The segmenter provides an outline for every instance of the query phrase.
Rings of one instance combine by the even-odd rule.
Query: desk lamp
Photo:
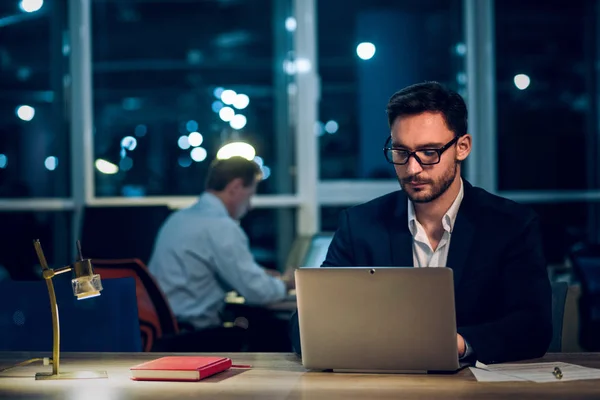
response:
[[[72,271],[72,286],[74,294],[78,300],[99,296],[102,289],[100,275],[94,274],[92,265],[90,259],[84,259],[82,254],[80,241],[77,241],[78,257],[79,259],[71,265],[56,269],[52,269],[48,267],[41,245],[39,240],[35,240],[34,245],[42,270],[43,277],[46,281],[49,293],[52,317],[53,333],[52,373],[36,373],[35,380],[76,379],[107,378],[107,373],[104,371],[59,372],[60,358],[60,333],[58,312],[58,308],[52,278],[57,275],[67,272]]]

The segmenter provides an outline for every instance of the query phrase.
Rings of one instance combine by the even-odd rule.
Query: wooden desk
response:
[[[157,353],[64,353],[61,365],[64,371],[75,370],[107,370],[109,379],[95,380],[35,381],[33,377],[36,372],[51,368],[37,365],[13,369],[0,374],[0,399],[76,399],[110,400],[182,398],[195,399],[205,398],[218,399],[243,398],[250,397],[260,399],[350,399],[365,398],[440,399],[473,398],[498,399],[596,399],[600,398],[600,380],[547,383],[478,383],[468,369],[449,375],[402,375],[348,374],[308,372],[304,369],[296,356],[289,354],[245,353],[223,354],[239,364],[251,364],[254,368],[246,370],[230,370],[198,382],[137,382],[129,379],[129,366],[165,355]],[[600,353],[549,354],[540,361],[563,361],[596,368],[600,368]],[[0,368],[39,355],[35,354],[0,352]]]

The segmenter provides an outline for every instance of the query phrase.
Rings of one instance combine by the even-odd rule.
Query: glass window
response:
[[[570,189],[598,188],[598,137],[597,133],[598,119],[596,98],[598,33],[595,29],[597,19],[596,2],[590,1],[565,2],[557,0],[540,2],[533,0],[495,1],[497,94],[498,174],[499,190]]]
[[[69,163],[69,144],[68,108],[66,103],[68,60],[69,48],[66,27],[66,2],[50,0],[43,2],[14,1],[0,1],[0,197],[66,197],[70,196]]]
[[[203,181],[209,165],[223,145],[233,142],[242,142],[252,146],[234,146],[234,153],[251,157],[254,152],[268,177],[259,188],[259,193],[291,193],[293,189],[291,172],[293,160],[287,121],[287,87],[294,77],[284,72],[284,61],[293,43],[291,17],[291,1],[248,0],[240,1],[173,1],[137,0],[93,1],[93,54],[96,196],[197,195],[203,188]]]
[[[563,263],[568,252],[575,244],[586,241],[591,231],[597,229],[590,225],[598,211],[598,205],[593,203],[542,203],[540,204],[528,204],[538,215],[540,220],[546,259],[549,264],[559,264]]]
[[[462,0],[408,0],[395,2],[376,0],[329,0],[318,2],[318,55],[321,84],[320,120],[316,129],[320,145],[320,179],[391,179],[395,177],[393,168],[383,158],[382,148],[389,131],[385,109],[387,102],[393,93],[408,85],[428,80],[436,80],[465,95],[464,55],[466,51],[463,41]]]
[[[296,232],[295,218],[296,214],[296,209],[253,209],[241,221],[241,225],[249,238],[251,249],[257,263],[266,268],[282,271],[287,267],[286,263]]]
[[[75,248],[75,244],[71,243],[71,222],[72,214],[68,212],[39,212],[27,211],[25,212],[0,212],[0,219],[2,223],[0,227],[0,280],[6,273],[14,280],[35,280],[40,279],[41,268],[33,245],[34,239],[39,239],[47,261],[51,268],[58,268],[71,264],[75,259],[71,250]]]

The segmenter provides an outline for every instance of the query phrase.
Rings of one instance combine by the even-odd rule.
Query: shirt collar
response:
[[[445,231],[452,233],[457,216],[460,205],[464,196],[464,190],[462,178],[460,178],[460,183],[461,183],[459,192],[456,198],[450,207],[444,215],[442,221],[442,225]],[[408,203],[408,227],[410,232],[413,237],[417,234],[417,221],[413,203],[409,198]]]
[[[199,197],[194,207],[200,207],[208,209],[212,212],[217,216],[229,216],[227,209],[222,201],[215,195],[205,190]]]

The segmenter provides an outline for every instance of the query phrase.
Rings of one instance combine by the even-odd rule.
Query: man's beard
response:
[[[447,171],[438,181],[425,180],[421,181],[417,176],[413,176],[402,179],[399,179],[400,185],[411,201],[415,203],[427,203],[435,200],[445,193],[454,181],[456,176],[458,162],[455,162],[452,168],[447,170]],[[422,193],[412,193],[406,188],[410,186],[410,182],[417,183],[425,183],[429,185],[430,191],[427,195],[423,196]]]

